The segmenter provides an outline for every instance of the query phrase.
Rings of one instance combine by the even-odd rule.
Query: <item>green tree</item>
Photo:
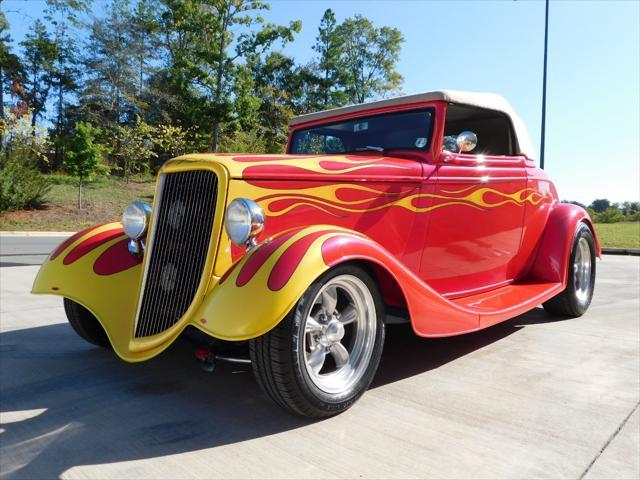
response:
[[[49,144],[49,139],[46,130],[33,124],[31,111],[24,112],[17,110],[4,109],[5,122],[0,123],[0,131],[3,141],[2,148],[5,155],[5,159],[11,157],[23,162],[34,166],[39,161],[45,161],[45,153]],[[0,168],[3,164],[1,158],[0,160]]]
[[[232,120],[234,95],[232,91],[238,64],[249,55],[260,55],[268,50],[277,41],[287,42],[293,40],[293,35],[301,29],[300,21],[291,22],[288,26],[279,26],[265,23],[260,13],[269,8],[268,4],[258,0],[164,0],[167,10],[162,14],[164,30],[170,34],[166,41],[167,49],[170,53],[173,86],[186,92],[188,96],[194,96],[194,90],[202,92],[207,104],[200,112],[205,120],[210,125],[212,150],[217,151],[221,124]]]
[[[9,24],[3,11],[0,11],[0,145],[4,144],[2,131],[7,127],[5,109],[9,111],[8,105],[6,100],[15,90],[15,86],[22,75],[23,69],[19,57],[11,52],[11,44],[12,40],[9,31]],[[8,96],[4,97],[6,91]]]
[[[589,206],[589,208],[593,209],[595,212],[600,213],[604,212],[606,210],[611,207],[611,202],[607,199],[595,199]]]
[[[189,140],[190,131],[184,129],[179,126],[166,124],[160,124],[155,127],[154,138],[154,142],[157,148],[161,160],[165,161],[172,157],[184,154],[191,148]]]
[[[615,223],[620,222],[625,220],[625,218],[621,211],[618,208],[610,207],[601,212],[596,212],[595,217],[593,219],[594,223]]]
[[[49,182],[41,175],[36,166],[37,161],[43,157],[48,144],[47,132],[37,127],[32,126],[31,116],[29,112],[24,113],[12,111],[6,107],[4,115],[4,121],[0,123],[0,136],[4,155],[0,159],[0,211],[32,208],[42,205],[44,196],[50,188]]]
[[[347,95],[341,86],[344,82],[343,56],[345,43],[340,34],[334,13],[331,9],[327,9],[322,17],[313,49],[317,54],[317,60],[307,68],[306,72],[310,77],[306,80],[314,86],[309,94],[307,109],[312,110],[325,109],[344,105],[347,100]]]
[[[82,190],[83,184],[98,175],[106,173],[107,170],[102,163],[103,155],[105,149],[103,145],[97,142],[97,139],[101,133],[99,129],[86,122],[78,122],[75,126],[74,131],[68,146],[64,161],[64,165],[69,174],[78,178],[78,208],[82,209]]]
[[[140,112],[138,90],[138,73],[130,27],[131,10],[128,0],[113,0],[108,7],[108,12],[105,18],[95,18],[90,27],[90,37],[85,49],[83,64],[86,72],[86,76],[80,97],[82,117],[105,129],[132,122]]]
[[[267,146],[264,137],[259,136],[255,131],[237,131],[230,135],[222,135],[220,138],[220,151],[224,152],[239,153],[265,153],[267,150]]]
[[[640,221],[640,211],[637,211],[629,213],[626,216],[626,221],[632,222],[636,222]]]
[[[259,111],[261,104],[261,100],[258,96],[255,75],[255,65],[251,66],[243,66],[237,68],[233,89],[235,98],[234,105],[234,111],[237,121],[235,127],[245,131],[253,130],[259,126]]]
[[[62,163],[64,142],[64,135],[69,129],[66,112],[67,108],[67,103],[66,99],[69,95],[77,93],[80,81],[79,54],[76,40],[69,30],[81,25],[77,14],[88,11],[90,0],[47,0],[47,8],[44,17],[51,23],[54,32],[53,39],[56,46],[57,55],[52,70],[52,86],[55,95],[54,148],[53,164],[57,167]]]
[[[633,215],[639,212],[640,210],[640,202],[636,201],[632,202],[628,201],[624,201],[621,208],[623,214],[626,215]]]
[[[138,173],[148,173],[151,169],[150,160],[157,157],[154,147],[155,131],[153,127],[142,120],[137,116],[134,125],[130,126],[116,125],[114,134],[115,146],[113,150],[113,155],[117,159],[118,167],[123,173],[125,178],[126,183],[128,183],[132,175]]]
[[[159,0],[139,0],[129,14],[129,23],[130,39],[137,75],[137,97],[144,97],[148,89],[147,80],[155,72],[156,68],[154,64],[159,58],[158,49],[160,45],[160,25],[157,13],[160,7]]]
[[[253,86],[253,98],[257,100],[255,124],[252,128],[264,141],[267,153],[278,153],[283,151],[287,141],[289,128],[288,121],[295,115],[301,112],[303,108],[302,103],[304,78],[301,69],[297,67],[293,59],[278,52],[271,52],[263,60],[258,57],[252,59],[249,63],[252,70]]]
[[[54,84],[55,64],[59,54],[58,47],[51,37],[42,21],[37,19],[21,43],[24,51],[23,60],[25,75],[23,86],[25,90],[24,98],[32,112],[32,125],[36,125],[38,118],[44,113],[49,94]]]
[[[341,39],[341,51],[340,68],[344,70],[344,89],[350,103],[362,103],[369,99],[379,96],[384,96],[399,89],[403,79],[396,69],[403,40],[401,32],[397,28],[386,27],[376,28],[371,21],[360,15],[356,15],[352,18],[348,18],[336,28],[335,35]]]

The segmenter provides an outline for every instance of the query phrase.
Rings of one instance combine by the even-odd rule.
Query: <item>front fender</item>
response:
[[[332,267],[345,262],[358,261],[377,265],[388,272],[398,284],[407,302],[414,330],[418,334],[424,336],[438,336],[477,330],[479,323],[478,314],[455,305],[439,295],[381,246],[369,238],[350,230],[328,226],[317,226],[284,232],[269,242],[262,244],[234,265],[211,290],[194,316],[200,329],[217,338],[239,341],[254,338],[266,333],[277,325],[294,306],[313,281]]]
[[[128,240],[120,223],[116,222],[92,227],[77,233],[62,242],[49,256],[42,265],[34,281],[32,294],[55,294],[74,300],[92,312],[104,329],[116,353],[122,358],[129,361],[135,360],[129,351],[132,325],[131,319],[135,317],[141,273],[141,260],[131,255],[126,248]]]
[[[566,286],[568,271],[568,263],[575,232],[581,222],[588,225],[594,236],[596,247],[596,254],[599,258],[601,251],[599,243],[590,215],[582,208],[576,205],[558,202],[553,207],[548,219],[529,277],[550,282],[560,282]]]
[[[266,333],[278,324],[295,305],[304,292],[315,279],[330,268],[322,258],[321,247],[324,241],[338,235],[358,235],[340,227],[322,225],[306,228],[289,230],[259,245],[233,265],[212,288],[194,315],[194,324],[211,336],[225,340],[238,341],[254,338]]]

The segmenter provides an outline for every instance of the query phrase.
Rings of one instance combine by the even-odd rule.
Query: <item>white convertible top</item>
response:
[[[353,105],[298,116],[291,119],[289,125],[294,126],[309,122],[330,118],[341,115],[365,111],[378,108],[433,101],[444,101],[454,104],[468,105],[500,112],[505,114],[510,118],[516,138],[517,153],[525,156],[530,159],[535,159],[536,155],[526,127],[520,118],[504,97],[497,94],[446,90],[436,91],[397,97],[373,102]]]

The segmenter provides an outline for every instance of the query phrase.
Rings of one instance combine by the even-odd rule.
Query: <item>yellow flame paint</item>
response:
[[[268,216],[281,216],[299,207],[306,206],[339,217],[334,211],[349,213],[366,213],[378,211],[392,207],[399,207],[417,213],[422,213],[449,206],[458,205],[483,210],[497,207],[508,204],[523,206],[528,203],[532,205],[537,205],[547,197],[534,189],[527,188],[514,193],[506,193],[494,188],[486,187],[477,188],[471,192],[474,186],[455,191],[442,190],[437,193],[409,193],[416,189],[400,192],[381,191],[368,187],[355,185],[340,184],[312,189],[314,193],[279,193],[263,197],[258,199]],[[338,189],[346,189],[355,190],[374,194],[361,199],[351,200],[340,200],[337,195]],[[427,198],[436,200],[433,204],[423,207],[417,207],[414,202]],[[273,203],[287,200],[293,201],[290,205],[280,209],[274,209]],[[384,204],[370,206],[370,202],[381,197],[390,198]],[[491,202],[486,199],[486,194],[494,194],[502,199]],[[464,196],[455,196],[465,192]]]

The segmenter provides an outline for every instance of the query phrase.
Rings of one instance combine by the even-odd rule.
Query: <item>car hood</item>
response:
[[[170,163],[201,161],[219,163],[227,169],[231,178],[246,179],[289,179],[357,181],[416,181],[422,177],[422,163],[416,160],[368,153],[361,154],[327,155],[266,155],[225,153],[221,154],[190,154],[175,158]]]

